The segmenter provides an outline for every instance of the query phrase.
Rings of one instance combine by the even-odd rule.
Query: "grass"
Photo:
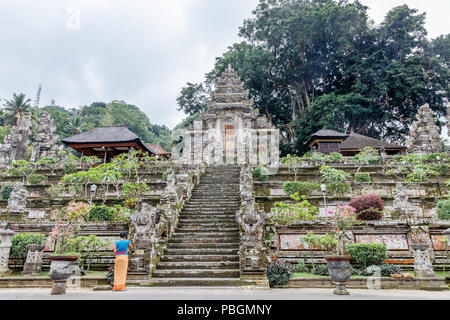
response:
[[[91,277],[102,278],[106,277],[107,272],[105,271],[90,271],[86,273],[87,274],[80,277],[82,278]],[[18,278],[22,277],[21,271],[16,271],[9,275],[5,275],[5,277],[14,277]],[[49,271],[44,271],[38,276],[34,276],[32,277],[43,278],[48,278],[49,276]],[[28,275],[27,277],[23,277],[25,278],[29,278]]]
[[[292,278],[328,278],[328,276],[321,276],[310,273],[293,273]],[[450,272],[445,272],[439,271],[441,272],[435,272],[436,277],[450,277]],[[365,276],[353,275],[350,277],[355,278],[368,278],[368,276]],[[415,273],[413,272],[409,272],[405,271],[404,273],[411,273],[415,275]]]

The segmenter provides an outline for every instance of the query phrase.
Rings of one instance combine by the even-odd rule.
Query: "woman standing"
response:
[[[131,245],[129,240],[127,240],[127,235],[124,231],[120,235],[120,240],[115,243],[114,248],[115,257],[114,280],[114,284],[113,291],[124,291],[126,288],[126,282],[128,267],[128,250],[131,250]]]

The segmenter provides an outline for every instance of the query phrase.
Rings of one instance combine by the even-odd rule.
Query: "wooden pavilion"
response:
[[[156,155],[146,144],[142,142],[140,138],[126,127],[101,127],[85,132],[73,136],[62,140],[63,143],[68,146],[79,152],[84,156],[95,156],[101,158],[105,163],[109,162],[115,157],[121,154],[130,152],[130,150],[139,150],[152,156]]]

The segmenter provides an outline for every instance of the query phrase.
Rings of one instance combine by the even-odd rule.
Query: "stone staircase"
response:
[[[235,219],[235,215],[240,205],[239,184],[240,168],[236,166],[216,166],[208,168],[199,185],[193,192],[191,200],[186,204],[181,213],[178,227],[169,241],[168,246],[157,265],[152,277],[151,284],[156,286],[239,286],[240,276],[239,249],[240,239],[238,226]]]

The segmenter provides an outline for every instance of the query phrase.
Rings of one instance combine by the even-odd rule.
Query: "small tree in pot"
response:
[[[336,285],[336,289],[333,293],[337,295],[349,295],[349,292],[345,288],[347,283],[351,276],[351,257],[346,252],[346,243],[350,240],[347,233],[352,226],[359,223],[355,209],[349,206],[340,206],[334,211],[329,211],[332,216],[333,230],[333,234],[317,235],[310,233],[305,237],[305,241],[310,245],[320,247],[332,255],[325,256],[331,281]],[[334,241],[329,239],[334,236]]]

